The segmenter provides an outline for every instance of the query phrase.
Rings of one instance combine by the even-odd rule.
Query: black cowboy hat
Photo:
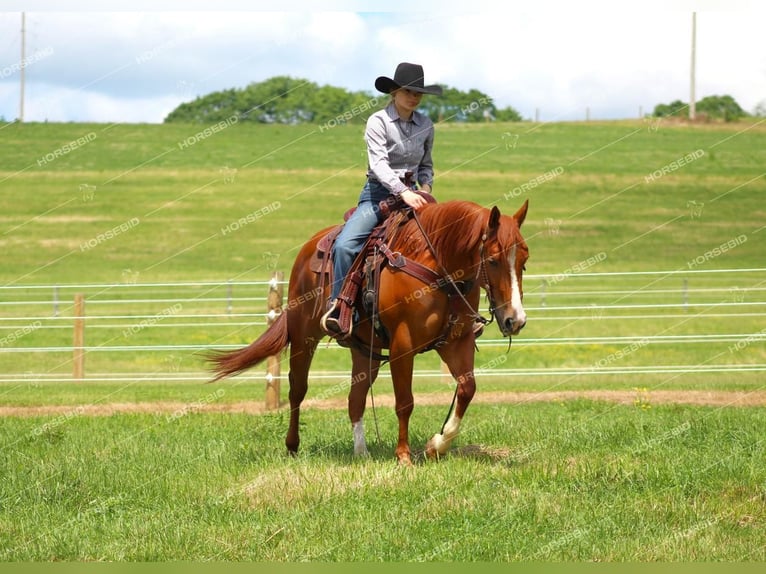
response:
[[[375,86],[378,91],[385,93],[390,93],[394,90],[402,87],[412,91],[427,94],[437,95],[442,96],[442,87],[438,85],[434,85],[424,86],[424,73],[421,65],[404,62],[397,66],[393,79],[383,76],[378,77],[375,81]]]

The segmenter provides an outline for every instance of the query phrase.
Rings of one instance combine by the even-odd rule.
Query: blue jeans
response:
[[[360,195],[357,208],[345,224],[341,232],[336,239],[332,252],[334,277],[331,295],[331,299],[336,299],[340,293],[345,278],[354,260],[363,247],[373,228],[383,220],[379,207],[379,202],[387,198],[390,192],[379,182],[372,182],[368,180]]]

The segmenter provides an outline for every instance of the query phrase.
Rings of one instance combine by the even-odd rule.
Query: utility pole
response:
[[[695,82],[696,54],[696,12],[692,12],[692,39],[691,62],[690,96],[689,113],[689,120],[694,121],[696,117],[696,105]]]
[[[25,12],[21,12],[21,50],[20,73],[20,100],[19,121],[21,124],[24,120],[24,110],[25,88],[25,38],[26,34],[25,17]]]

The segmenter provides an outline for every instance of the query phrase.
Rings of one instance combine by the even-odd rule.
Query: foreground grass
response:
[[[766,409],[620,406],[597,402],[575,401],[559,404],[472,407],[453,455],[434,464],[420,462],[412,469],[397,469],[392,456],[397,424],[391,411],[378,412],[383,443],[375,443],[372,421],[368,416],[372,458],[352,460],[350,431],[344,411],[305,411],[301,454],[296,460],[285,457],[282,445],[286,424],[285,413],[261,416],[190,414],[182,417],[137,415],[98,417],[4,419],[0,432],[3,474],[0,491],[0,560],[100,560],[431,561],[435,560],[762,561],[766,559],[764,497],[766,448],[763,439]],[[417,408],[412,421],[413,447],[421,446],[442,422],[444,408]]]

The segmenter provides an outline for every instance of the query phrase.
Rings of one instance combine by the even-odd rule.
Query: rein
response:
[[[490,304],[490,319],[486,319],[473,309],[463,293],[458,287],[451,275],[441,263],[434,247],[421,223],[416,211],[413,210],[411,213],[428,247],[443,275],[440,280],[446,280],[452,289],[453,293],[457,293],[460,298],[467,308],[472,311],[472,319],[486,325],[491,324],[495,316],[495,309],[484,261],[484,244],[487,238],[486,230],[482,235],[481,241],[479,269],[476,277],[480,276],[482,283],[480,284],[487,292]]]

